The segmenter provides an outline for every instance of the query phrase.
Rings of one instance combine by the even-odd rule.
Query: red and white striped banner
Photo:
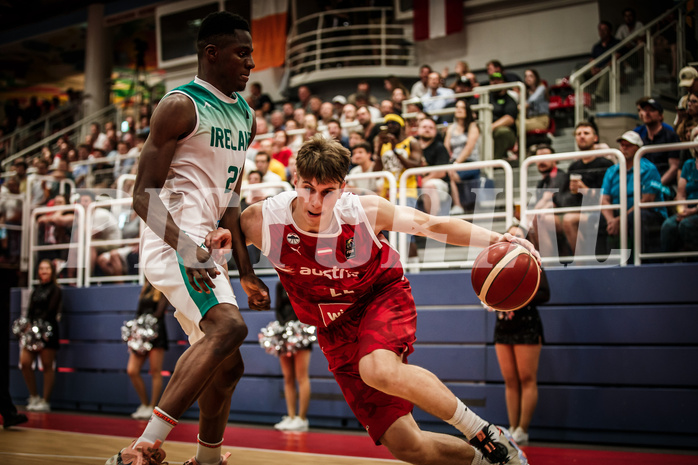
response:
[[[414,36],[414,41],[444,37],[447,35],[461,31],[463,27],[463,0],[413,0],[413,14]]]

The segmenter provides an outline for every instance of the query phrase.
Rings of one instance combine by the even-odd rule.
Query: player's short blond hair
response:
[[[314,180],[319,183],[329,183],[334,182],[343,183],[348,172],[351,156],[349,150],[333,139],[328,139],[319,133],[305,142],[299,149],[296,161],[297,172],[300,177],[307,180]]]

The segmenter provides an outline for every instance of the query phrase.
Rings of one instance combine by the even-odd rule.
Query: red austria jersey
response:
[[[387,285],[405,278],[398,254],[382,236],[376,236],[357,195],[345,193],[339,198],[334,208],[334,221],[326,231],[319,233],[303,232],[295,223],[292,217],[291,204],[297,195],[295,191],[289,191],[264,200],[263,210],[262,252],[277,270],[282,284],[286,290],[296,313],[301,322],[322,328],[327,327],[346,316],[363,310],[365,302]]]

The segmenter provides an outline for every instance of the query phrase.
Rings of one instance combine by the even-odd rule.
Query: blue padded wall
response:
[[[691,415],[698,410],[698,370],[694,369],[698,353],[698,301],[691,279],[698,275],[698,264],[615,267],[557,268],[547,270],[551,291],[550,303],[540,307],[546,337],[539,368],[539,402],[531,428],[531,437],[537,440],[629,444],[698,448],[698,425]],[[483,310],[471,288],[469,271],[432,271],[409,275],[418,311],[417,343],[409,361],[435,372],[471,409],[492,422],[507,424],[503,387],[493,343],[494,314]],[[59,369],[52,404],[57,409],[131,413],[139,403],[126,373],[127,348],[120,340],[120,325],[133,317],[140,288],[135,285],[113,285],[81,289],[64,288],[66,313],[61,324],[62,345],[58,357]],[[230,420],[272,424],[285,413],[281,370],[277,359],[265,353],[258,345],[258,331],[274,318],[273,312],[256,312],[245,309],[247,299],[237,282],[232,283],[250,331],[241,349],[247,370],[233,398]],[[313,426],[360,429],[333,378],[319,348],[315,346],[311,359],[312,398],[309,415]],[[172,371],[179,356],[188,348],[186,337],[170,313],[166,320],[171,343],[163,369]],[[23,404],[28,394],[16,365],[19,350],[15,340],[11,345],[11,392],[17,404]],[[424,429],[453,433],[454,429],[416,408],[413,415]],[[13,289],[11,297],[12,319],[19,315],[21,290]],[[198,414],[196,403],[185,415],[191,418]],[[276,278],[263,278],[273,290]]]

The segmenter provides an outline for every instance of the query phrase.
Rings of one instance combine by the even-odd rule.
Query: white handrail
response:
[[[616,149],[601,149],[603,150],[581,151],[558,154],[536,155],[530,157],[521,164],[520,173],[520,216],[522,224],[528,224],[527,217],[535,214],[598,211],[609,209],[620,209],[620,246],[621,250],[620,265],[625,266],[627,261],[623,251],[627,250],[627,195],[626,176],[622,174],[626,172],[626,161],[622,153]],[[583,157],[598,157],[612,155],[617,159],[621,175],[619,180],[620,196],[620,204],[607,206],[601,205],[561,208],[527,209],[528,191],[528,166],[541,161],[556,161],[577,159]],[[573,256],[573,261],[586,261],[597,257],[579,256]],[[543,257],[544,263],[554,261],[555,257]],[[556,257],[560,259],[564,257]]]
[[[374,172],[370,172],[350,174],[345,177],[346,181],[359,180],[363,179],[384,178],[388,183],[388,199],[391,203],[396,204],[397,196],[397,182],[395,177],[391,172],[385,171],[376,171]],[[397,233],[394,231],[390,231],[388,240],[393,247],[397,249],[398,245],[397,238]]]
[[[35,270],[35,253],[44,250],[77,249],[76,266],[76,278],[62,278],[57,281],[60,283],[74,284],[78,287],[83,287],[83,266],[85,251],[83,239],[85,228],[85,210],[81,204],[69,204],[60,206],[46,207],[37,207],[31,212],[30,223],[30,227],[27,229],[29,238],[27,246],[29,250],[28,259],[28,283],[30,288],[39,281],[33,278]],[[58,212],[56,211],[74,211],[73,226],[73,231],[71,236],[76,238],[78,242],[71,242],[62,244],[44,245],[35,244],[33,240],[38,238],[37,234],[38,224],[36,220],[39,215]],[[71,262],[69,251],[68,265]],[[74,231],[77,224],[77,232]]]
[[[490,100],[492,92],[511,89],[519,89],[518,117],[519,161],[523,161],[526,157],[526,132],[525,128],[526,102],[526,85],[520,81],[512,82],[479,86],[473,91],[441,96],[424,97],[407,99],[402,101],[402,116],[406,118],[415,114],[407,112],[407,105],[419,103],[424,101],[449,100],[479,96],[479,101],[477,105],[473,105],[473,109],[477,109],[480,116],[478,120],[482,122],[483,150],[483,161],[493,160],[492,113],[492,107]],[[431,112],[429,114],[440,115],[449,115],[455,113],[455,106]]]
[[[92,277],[92,267],[94,264],[90,263],[91,254],[90,253],[92,246],[120,246],[134,244],[138,244],[144,228],[144,222],[140,220],[140,226],[139,237],[134,238],[107,240],[92,240],[92,226],[94,215],[96,208],[119,206],[127,206],[131,207],[133,199],[129,197],[120,199],[97,201],[90,203],[86,211],[84,240],[85,244],[84,265],[84,283],[85,287],[90,287],[93,282],[103,282],[131,280],[135,277],[132,275],[124,275],[100,277]],[[139,284],[144,284],[144,267],[139,266],[138,277]]]
[[[451,172],[469,170],[493,168],[503,168],[505,175],[505,185],[504,189],[505,199],[505,212],[494,212],[483,215],[472,215],[471,218],[493,218],[498,217],[505,218],[507,224],[511,224],[513,216],[513,170],[508,162],[501,160],[492,160],[488,161],[482,161],[424,167],[409,168],[402,172],[399,182],[399,188],[398,201],[400,206],[407,206],[407,188],[406,184],[409,177],[440,171]],[[423,267],[431,267],[454,266],[467,267],[472,266],[474,260],[469,260],[465,261],[459,261],[447,262],[430,265],[422,263],[410,264],[410,267],[422,268]],[[403,266],[405,266],[408,256],[407,233],[399,233],[399,248],[398,248]],[[460,217],[467,217],[471,215],[463,215]]]
[[[698,141],[687,142],[657,145],[643,146],[637,151],[633,160],[633,168],[635,173],[633,177],[634,193],[634,204],[638,209],[645,208],[651,208],[661,206],[680,205],[696,203],[696,200],[653,202],[641,202],[642,195],[640,181],[640,167],[641,159],[645,154],[658,152],[671,151],[675,151],[692,148],[698,148]],[[633,214],[634,228],[634,265],[640,265],[642,258],[667,258],[675,256],[677,254],[665,253],[641,253],[641,214]],[[698,256],[698,252],[681,252],[680,256]]]

